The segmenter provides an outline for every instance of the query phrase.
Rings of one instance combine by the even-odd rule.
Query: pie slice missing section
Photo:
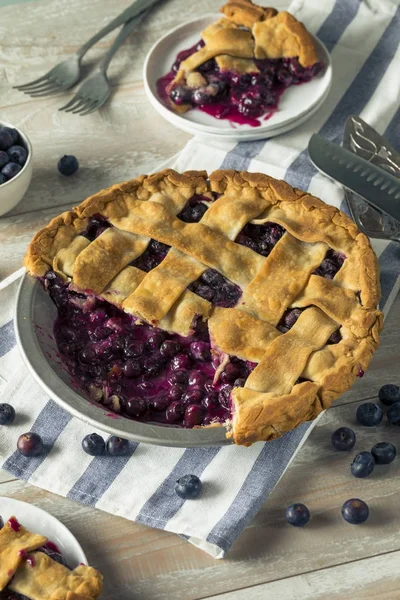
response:
[[[256,441],[274,439],[303,422],[313,419],[365,371],[378,343],[383,317],[377,308],[380,295],[378,264],[368,240],[343,213],[308,194],[263,174],[223,170],[210,173],[192,171],[181,174],[168,170],[116,185],[88,198],[80,206],[54,219],[33,238],[24,260],[29,273],[39,278],[58,308],[55,335],[61,357],[73,379],[98,403],[125,417],[153,423],[191,428],[227,425],[228,435],[238,444],[249,445]]]

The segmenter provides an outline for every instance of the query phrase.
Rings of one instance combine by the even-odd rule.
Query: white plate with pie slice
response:
[[[35,533],[38,533],[46,537],[57,547],[70,568],[74,568],[81,563],[88,564],[87,559],[82,548],[77,540],[69,530],[57,519],[45,511],[31,504],[11,498],[5,497],[0,497],[0,515],[5,523],[11,516],[15,516],[18,521],[26,528]]]
[[[313,36],[319,59],[324,62],[325,68],[321,73],[309,82],[289,87],[280,98],[278,110],[267,120],[260,119],[260,126],[254,127],[246,124],[242,125],[234,124],[229,121],[216,118],[196,109],[180,114],[176,112],[164,103],[157,93],[157,80],[170,71],[178,53],[193,46],[200,40],[201,32],[209,25],[219,19],[221,15],[211,14],[184,24],[177,27],[168,33],[155,44],[147,55],[144,66],[144,83],[146,92],[150,102],[157,111],[174,126],[194,135],[201,134],[209,136],[216,136],[227,141],[243,141],[261,139],[274,136],[287,131],[297,126],[306,120],[318,109],[328,96],[332,80],[332,67],[329,52],[321,41]]]

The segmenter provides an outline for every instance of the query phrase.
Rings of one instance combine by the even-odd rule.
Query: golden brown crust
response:
[[[236,443],[247,445],[258,440],[271,439],[315,416],[351,385],[359,372],[366,369],[379,343],[383,317],[376,307],[380,296],[378,263],[368,240],[345,214],[309,194],[264,174],[221,170],[210,173],[195,170],[181,174],[168,170],[114,186],[90,197],[70,213],[65,213],[36,235],[29,248],[25,264],[31,274],[40,276],[53,265],[68,265],[69,272],[63,272],[79,289],[90,287],[100,296],[138,317],[172,332],[189,335],[196,314],[209,321],[210,339],[221,356],[233,355],[258,364],[242,388],[235,388],[232,395],[235,408],[231,433]],[[234,309],[218,308],[186,289],[208,267],[214,268],[243,289],[243,295]],[[247,222],[258,224],[275,221],[287,231],[266,258],[234,241]],[[173,247],[162,263],[147,274],[127,263],[145,249],[150,237]],[[175,217],[193,194],[202,194],[209,207],[199,223],[186,223]],[[88,245],[76,241],[91,216],[101,213],[114,226]],[[346,256],[343,266],[332,281],[314,274],[329,248]],[[306,308],[289,332],[283,335],[275,328],[287,308]],[[336,345],[326,345],[329,336],[340,327],[341,339]],[[103,260],[101,278],[97,273],[96,261],[106,246],[108,250]]]
[[[226,18],[236,24],[250,28],[257,22],[266,20],[276,15],[278,11],[274,8],[268,7],[262,7],[255,4],[250,0],[228,0],[227,4],[221,7],[220,11],[224,14]]]
[[[97,600],[102,591],[102,575],[94,569],[84,565],[80,565],[72,571],[60,564],[44,553],[37,550],[46,544],[47,537],[31,532],[16,521],[15,517],[11,517],[0,531],[0,592],[6,588],[23,595],[31,600]]]
[[[253,34],[255,41],[255,56],[257,59],[291,57],[298,57],[300,64],[304,67],[309,67],[313,65],[318,61],[318,57],[315,48],[313,39],[303,24],[297,20],[294,16],[287,12],[283,11],[278,13],[276,16],[268,20],[256,23],[253,28]]]

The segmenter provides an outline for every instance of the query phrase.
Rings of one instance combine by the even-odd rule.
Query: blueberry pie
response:
[[[259,440],[270,440],[316,416],[363,374],[378,344],[382,318],[376,307],[380,297],[378,263],[368,240],[347,216],[317,198],[263,174],[222,170],[211,173],[192,171],[180,174],[170,169],[110,187],[92,196],[72,211],[61,214],[34,236],[24,261],[29,273],[40,278],[59,310],[54,332],[61,356],[71,376],[98,402],[122,416],[148,422],[188,427],[228,425],[228,434],[238,444],[248,445]]]
[[[318,58],[312,37],[301,22],[288,12],[257,6],[249,0],[230,0],[220,9],[224,16],[202,32],[200,41],[190,48],[179,53],[169,73],[157,81],[158,94],[166,104],[179,113],[193,108],[197,108],[219,119],[227,119],[232,122],[257,126],[261,124],[259,118],[267,119],[277,110],[279,98],[287,87],[310,81],[322,71],[323,66]]]
[[[102,575],[94,569],[82,564],[72,570],[67,567],[63,558],[57,548],[42,535],[32,533],[20,524],[15,517],[11,517],[0,530],[0,598],[6,600],[97,600],[102,592]]]

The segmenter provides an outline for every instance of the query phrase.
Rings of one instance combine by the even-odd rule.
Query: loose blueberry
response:
[[[40,455],[43,451],[44,447],[42,439],[39,435],[33,432],[29,432],[24,434],[23,434],[18,438],[17,447],[20,453],[27,457],[31,457]]]
[[[186,475],[177,480],[175,487],[175,491],[178,496],[183,499],[193,499],[198,498],[200,494],[202,489],[202,484],[200,479],[195,475]]]
[[[400,390],[398,386],[391,384],[386,384],[380,388],[379,393],[379,399],[385,406],[390,406],[397,402],[400,402]]]
[[[300,503],[296,503],[289,506],[286,510],[286,519],[288,523],[292,525],[297,527],[301,527],[305,526],[308,522],[310,518],[310,513],[308,508],[304,504]]]
[[[15,418],[15,409],[10,405],[6,403],[2,403],[1,405],[0,403],[0,425],[9,425],[13,423]]]
[[[17,145],[12,145],[7,151],[7,153],[11,161],[18,164],[22,166],[25,164],[27,157],[27,151],[24,147]]]
[[[128,454],[130,449],[129,441],[125,439],[114,436],[111,436],[107,441],[106,448],[108,453],[112,456],[124,456]]]
[[[394,425],[400,425],[400,402],[396,402],[388,409],[387,416],[389,423],[393,424]]]
[[[369,508],[367,504],[363,501],[359,499],[353,498],[355,499],[350,499],[345,502],[342,507],[341,512],[342,515],[345,520],[346,521],[351,524],[360,524],[364,522],[368,519],[369,513]]]
[[[4,127],[0,128],[0,150],[7,150],[13,143],[13,138],[9,131],[7,129],[9,128],[5,128]]]
[[[6,151],[0,150],[0,170],[6,164],[8,163],[10,159],[8,154]]]
[[[18,164],[13,162],[9,162],[2,168],[1,172],[8,180],[13,178],[14,177],[18,174],[22,167]]]
[[[371,453],[374,458],[376,464],[389,464],[395,460],[396,454],[396,449],[394,445],[390,443],[385,442],[381,442],[374,445],[372,449],[371,448]]]
[[[82,447],[84,451],[88,454],[92,456],[100,456],[104,454],[105,450],[105,442],[103,438],[99,435],[95,433],[93,433],[84,437],[82,441]]]
[[[333,447],[337,450],[342,451],[346,451],[351,450],[354,446],[356,442],[356,436],[353,430],[349,428],[345,427],[341,427],[332,433],[331,440]]]
[[[2,517],[0,515],[0,531],[4,526],[4,522]]]
[[[76,157],[72,155],[64,155],[58,162],[58,169],[60,173],[66,176],[73,175],[79,168],[79,163]]]
[[[6,176],[2,173],[0,171],[0,185],[4,183],[8,180]]]
[[[380,406],[373,403],[368,402],[359,406],[356,413],[356,418],[358,422],[362,425],[370,427],[375,426],[381,423],[383,418],[383,412]]]
[[[358,478],[364,478],[370,475],[374,469],[375,465],[374,458],[370,452],[364,451],[356,455],[351,465],[351,471],[352,475]]]

